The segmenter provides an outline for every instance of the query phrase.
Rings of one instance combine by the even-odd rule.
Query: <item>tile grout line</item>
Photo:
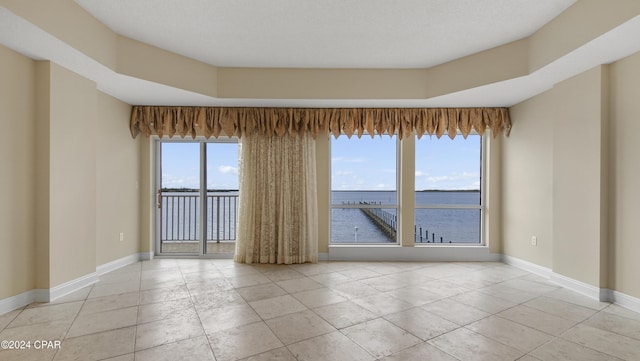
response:
[[[205,328],[201,318],[200,313],[197,308],[193,301],[192,294],[190,288],[188,287],[188,283],[185,277],[183,270],[179,268],[183,279],[185,284],[185,287],[189,295],[189,301],[191,304],[195,312],[199,322],[200,322],[200,327],[202,327],[203,333],[204,336],[212,356],[213,356],[215,361],[217,359],[208,334]]]

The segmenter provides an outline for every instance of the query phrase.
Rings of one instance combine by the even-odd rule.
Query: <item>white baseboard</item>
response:
[[[607,289],[608,296],[609,302],[611,302],[631,310],[640,313],[640,299],[628,295],[621,292],[616,291]]]
[[[54,287],[49,289],[33,289],[5,299],[0,300],[0,315],[25,306],[35,302],[47,303],[80,289],[95,283],[98,281],[98,276],[96,272],[92,273]]]
[[[542,277],[549,279],[552,277],[553,273],[551,269],[546,267],[541,266],[534,263],[517,258],[506,255],[502,255],[501,258],[502,262],[524,270]]]
[[[96,272],[89,274],[48,289],[33,289],[5,299],[0,300],[0,315],[28,305],[34,302],[40,302],[47,303],[95,283],[99,281],[100,276],[141,260],[148,260],[153,258],[152,253],[136,253],[122,258],[96,267]]]
[[[50,302],[55,300],[61,297],[83,288],[98,282],[99,280],[97,271],[92,273],[67,282],[49,289],[48,301],[43,300],[38,302]]]
[[[139,260],[142,261],[152,260],[154,257],[154,256],[153,252],[142,252],[138,254],[139,256]]]
[[[601,288],[582,282],[560,274],[554,272],[551,277],[550,280],[555,283],[575,292],[582,294],[595,300],[606,302],[610,300],[601,298]]]
[[[103,275],[110,272],[137,262],[144,259],[145,253],[136,253],[107,263],[96,267],[96,271],[99,275]]]
[[[502,261],[507,264],[514,266],[546,278],[559,285],[570,290],[584,295],[598,301],[614,303],[621,306],[636,312],[640,313],[640,299],[628,295],[621,292],[604,288],[600,288],[571,278],[554,272],[548,268],[540,266],[530,262],[506,255],[502,255]]]
[[[36,289],[34,290],[33,291],[33,295],[34,297],[32,301],[26,304],[25,305],[25,306],[32,302],[36,302],[43,303],[50,302],[50,289]]]
[[[7,313],[14,310],[25,306],[35,301],[37,297],[36,293],[41,290],[33,289],[35,290],[30,290],[11,297],[0,300],[0,315]]]
[[[482,246],[435,246],[413,247],[403,247],[395,245],[391,246],[367,246],[333,245],[329,247],[328,260],[335,261],[426,261],[440,262],[444,261],[453,262],[476,261],[500,261],[500,255],[490,253],[489,248]]]

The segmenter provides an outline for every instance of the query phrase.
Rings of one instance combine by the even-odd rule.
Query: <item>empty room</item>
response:
[[[0,0],[0,360],[220,360],[446,360],[555,360],[640,360],[640,210],[639,142],[632,138],[640,123],[640,0],[280,0],[276,1],[184,0]]]

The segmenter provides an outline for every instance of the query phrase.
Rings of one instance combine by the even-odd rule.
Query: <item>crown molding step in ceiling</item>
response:
[[[380,0],[332,0],[320,2],[285,0],[276,2],[172,0],[63,0],[46,2],[34,0],[0,0],[0,44],[36,60],[51,61],[95,82],[98,89],[128,103],[137,105],[295,107],[501,107],[513,105],[553,87],[557,83],[593,67],[615,61],[640,50],[640,0],[598,1],[594,0],[406,0],[395,2]]]

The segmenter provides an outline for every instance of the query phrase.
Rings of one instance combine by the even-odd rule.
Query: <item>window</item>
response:
[[[480,243],[481,217],[481,160],[482,138],[478,135],[470,135],[465,139],[459,136],[454,139],[447,138],[425,137],[416,140],[415,151],[415,210],[414,214],[415,230],[414,243],[419,244],[438,243]]]
[[[372,137],[366,135],[361,138],[353,137],[349,139],[345,135],[331,141],[331,243],[370,243],[380,244],[396,243],[398,195],[397,188],[397,136]]]
[[[447,137],[440,138],[425,136],[415,140],[415,148],[410,141],[403,146],[396,136],[349,138],[343,136],[331,141],[331,244],[397,244],[400,240],[400,217],[405,217],[402,240],[409,243],[412,235],[407,233],[411,223],[407,224],[407,218],[413,220],[413,240],[415,245],[442,244],[481,244],[482,204],[482,137],[474,133],[465,139],[459,136],[452,140]],[[405,164],[405,169],[414,169],[406,164],[411,161],[415,155],[415,174],[401,174],[401,164]],[[401,193],[403,199],[414,197],[415,207],[404,208],[399,201]],[[406,179],[414,179],[412,190],[411,182]],[[402,145],[403,152],[398,152]],[[405,179],[401,184],[398,179]]]

